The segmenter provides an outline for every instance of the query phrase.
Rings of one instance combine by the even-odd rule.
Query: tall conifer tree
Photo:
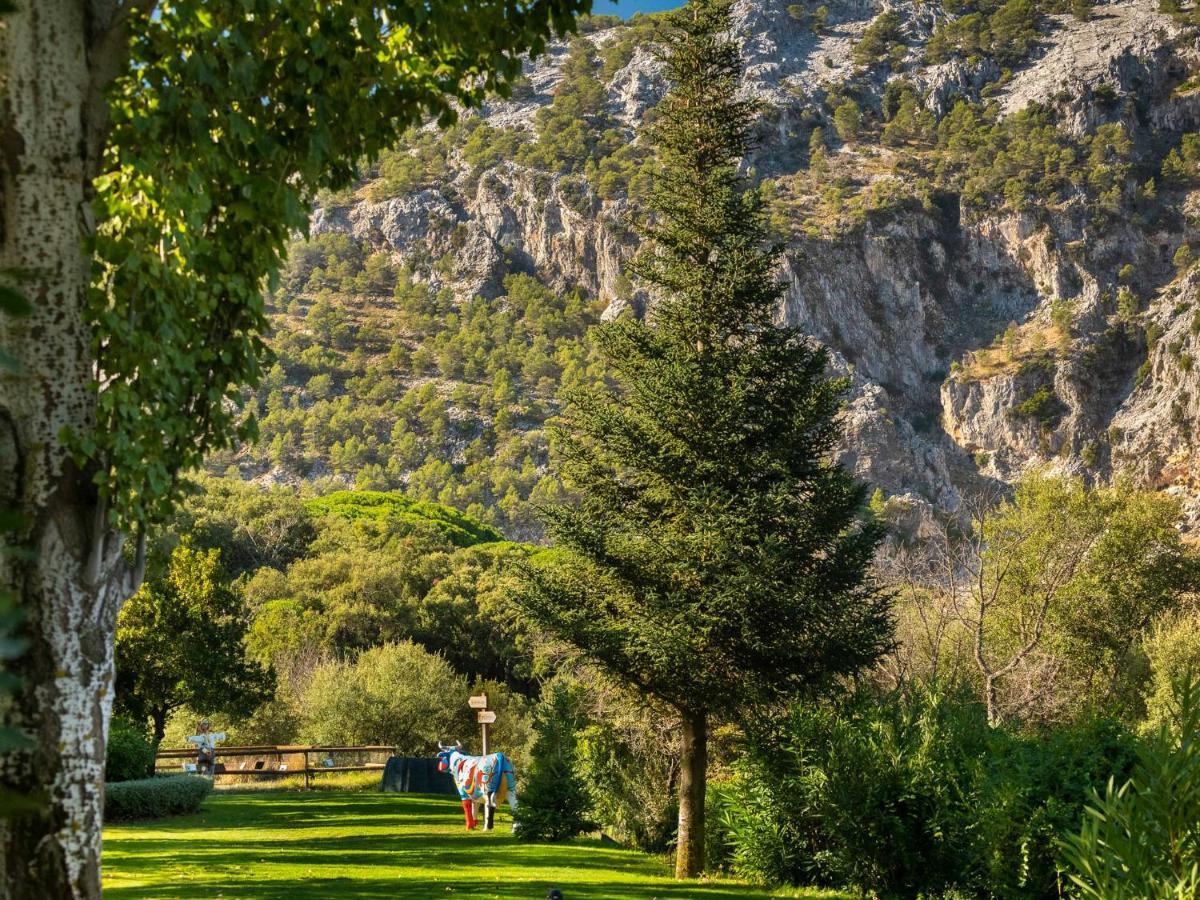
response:
[[[650,323],[626,318],[598,327],[595,336],[619,388],[574,395],[555,430],[561,471],[579,501],[544,511],[549,534],[558,548],[526,566],[520,602],[531,621],[580,649],[609,672],[679,710],[683,726],[676,876],[693,877],[704,869],[704,803],[709,721],[746,714],[758,704],[807,690],[871,664],[889,644],[891,627],[887,603],[866,575],[880,532],[862,513],[865,488],[830,460],[839,432],[838,416],[846,383],[826,376],[827,355],[801,332],[774,322],[783,288],[774,274],[780,250],[769,248],[761,197],[738,171],[749,146],[755,104],[739,97],[740,56],[728,33],[730,0],[693,0],[671,16],[663,57],[673,89],[660,105],[650,134],[660,166],[644,236],[649,242],[633,269],[655,292]]]

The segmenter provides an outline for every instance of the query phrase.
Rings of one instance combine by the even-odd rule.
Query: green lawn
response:
[[[515,898],[542,900],[550,886],[560,887],[566,900],[704,898],[708,900],[742,900],[773,897],[834,897],[817,892],[772,892],[728,881],[675,883],[662,860],[588,839],[561,845],[524,845],[511,838],[507,814],[492,833],[464,831],[460,805],[452,798],[352,792],[281,793],[214,793],[197,815],[107,827],[104,839],[104,885],[106,897],[170,898],[183,897],[289,898],[370,897],[407,898]]]

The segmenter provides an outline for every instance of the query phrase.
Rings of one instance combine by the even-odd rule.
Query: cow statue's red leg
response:
[[[474,802],[470,799],[463,799],[462,804],[465,816],[467,830],[473,830],[476,826],[476,821],[474,811]]]

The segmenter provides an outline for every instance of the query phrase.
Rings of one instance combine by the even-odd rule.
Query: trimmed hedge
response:
[[[193,812],[197,810],[213,787],[210,778],[192,775],[176,775],[107,784],[105,794],[104,815],[106,821],[156,818]]]

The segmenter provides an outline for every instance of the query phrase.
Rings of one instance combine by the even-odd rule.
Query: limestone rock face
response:
[[[843,463],[920,514],[953,513],[966,493],[1042,465],[1104,481],[1123,473],[1177,494],[1200,523],[1200,441],[1193,430],[1200,414],[1200,275],[1179,274],[1172,260],[1181,245],[1196,240],[1197,198],[1164,191],[1159,198],[1172,212],[1155,221],[1096,222],[1082,204],[1060,203],[1052,213],[968,210],[954,195],[938,195],[932,205],[872,218],[849,232],[794,230],[779,273],[787,288],[779,320],[799,326],[829,348],[833,369],[850,378]],[[1139,155],[1200,127],[1200,92],[1179,88],[1200,65],[1195,39],[1158,8],[1157,0],[1099,3],[1086,23],[1064,15],[1044,21],[1038,50],[1001,85],[995,62],[960,60],[924,65],[924,45],[945,14],[910,0],[842,0],[828,4],[828,25],[817,34],[780,2],[737,0],[734,25],[745,57],[745,92],[763,105],[758,147],[749,162],[760,175],[795,172],[806,155],[812,108],[860,67],[852,49],[870,22],[886,7],[900,16],[903,43],[892,63],[861,73],[862,103],[877,110],[889,81],[904,78],[931,112],[943,116],[958,99],[978,100],[989,91],[1007,116],[1036,103],[1054,108],[1064,129],[1081,136],[1104,122],[1121,122]],[[499,294],[505,273],[526,270],[561,288],[578,286],[608,302],[610,316],[645,300],[621,273],[636,250],[626,199],[602,199],[587,178],[535,170],[509,159],[478,172],[456,159],[444,184],[384,201],[316,210],[311,230],[344,232],[464,296]],[[606,79],[607,113],[628,142],[668,87],[652,48],[639,44]],[[517,98],[489,103],[479,113],[493,127],[532,131],[538,110],[550,103],[561,82],[565,43],[525,68],[528,82]],[[602,53],[622,38],[620,25],[585,36]],[[444,258],[448,264],[431,269],[421,262]],[[887,151],[865,154],[877,163]]]

